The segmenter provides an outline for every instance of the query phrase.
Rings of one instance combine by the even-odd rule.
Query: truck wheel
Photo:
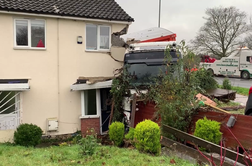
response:
[[[249,79],[250,77],[250,73],[247,71],[242,71],[241,76],[241,78],[245,79]]]
[[[209,72],[211,76],[214,76],[214,71],[211,69],[206,70]]]

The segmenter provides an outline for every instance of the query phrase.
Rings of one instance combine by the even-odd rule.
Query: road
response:
[[[247,79],[233,78],[229,78],[230,81],[232,86],[242,87],[246,88],[250,88],[252,85],[252,79],[246,80]],[[225,77],[215,77],[216,80],[221,86]]]

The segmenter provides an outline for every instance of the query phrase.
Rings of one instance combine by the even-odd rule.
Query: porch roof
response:
[[[71,90],[75,91],[82,90],[98,89],[105,88],[110,88],[112,85],[112,80],[107,80],[109,81],[105,81],[97,82],[93,84],[88,84],[87,82],[85,83],[78,83],[71,85]]]
[[[28,84],[28,79],[0,79],[0,91],[25,91],[30,89],[29,82]]]

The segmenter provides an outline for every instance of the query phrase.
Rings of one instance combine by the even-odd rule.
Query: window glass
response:
[[[2,113],[3,114],[7,114],[12,113],[15,111],[15,104],[16,100],[15,99],[15,95],[16,93],[12,91],[8,92],[10,91],[3,91],[1,92],[0,93],[0,101],[3,101],[0,104],[0,117]]]
[[[87,90],[84,92],[85,96],[85,115],[97,115],[96,100],[96,90],[94,89],[92,90]]]
[[[44,49],[45,45],[45,22],[43,21],[32,20],[31,23],[31,46],[34,47],[43,47]]]
[[[109,37],[110,31],[109,33],[110,29],[111,28],[102,26],[100,28],[100,49],[109,49]]]
[[[252,56],[247,56],[246,60],[248,61],[246,62],[252,63]]]
[[[28,21],[26,20],[16,20],[16,45],[19,46],[28,46]]]
[[[96,25],[92,25],[88,24],[90,25],[86,25],[86,49],[91,50],[97,50],[97,27]]]
[[[128,71],[129,73],[132,77],[131,83],[136,84],[144,85],[145,84],[149,84],[155,81],[154,79],[165,74],[166,72],[166,65],[156,65],[138,64],[131,64],[130,66],[129,64]]]

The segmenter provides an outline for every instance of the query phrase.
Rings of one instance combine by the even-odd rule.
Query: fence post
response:
[[[134,93],[133,96],[132,105],[131,118],[131,122],[130,126],[133,127],[134,127],[135,118],[136,106],[136,93]]]

